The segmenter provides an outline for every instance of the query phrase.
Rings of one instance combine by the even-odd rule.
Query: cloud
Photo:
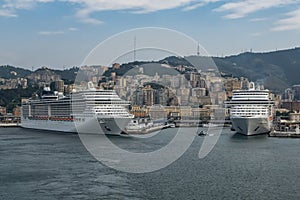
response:
[[[12,12],[13,11],[5,10],[0,10],[0,17],[17,17],[17,15]]]
[[[97,25],[103,24],[103,21],[93,18],[92,18],[88,16],[79,16],[80,22],[88,24]]]
[[[37,33],[40,35],[48,36],[55,35],[60,35],[65,34],[65,31],[41,31]]]
[[[299,0],[243,0],[245,1],[241,1],[229,2],[224,4],[215,10],[215,11],[220,12],[227,12],[230,14],[227,14],[223,17],[230,19],[235,19],[242,18],[246,16],[255,12],[272,8],[277,7],[285,6],[293,4],[299,4]]]
[[[53,2],[56,0],[3,0],[2,5],[0,2],[0,18],[1,16],[10,17],[16,17],[18,16],[16,13],[17,10],[28,10],[33,9],[36,5],[38,3],[46,3]]]
[[[128,11],[134,13],[147,13],[170,9],[181,8],[185,10],[192,10],[204,5],[215,2],[219,1],[221,0],[4,0],[4,3],[0,4],[3,10],[0,12],[0,16],[7,16],[12,17],[18,16],[13,13],[19,10],[24,9],[28,10],[33,8],[39,3],[43,3],[60,2],[69,3],[78,7],[78,9],[75,15],[79,18],[81,22],[86,23],[97,25],[103,23],[102,21],[91,17],[92,14],[96,12],[107,11],[113,11],[122,10]]]
[[[78,29],[73,27],[71,27],[67,29],[69,30],[67,31],[78,31]]]
[[[38,32],[39,35],[48,36],[59,35],[68,34],[66,33],[71,32],[78,31],[78,29],[73,27],[71,27],[65,30],[49,31],[42,31]]]
[[[254,18],[249,20],[252,22],[256,22],[265,21],[269,19],[270,18]]]
[[[214,11],[221,12],[229,12],[223,17],[230,19],[236,19],[246,17],[246,16],[256,12],[273,8],[279,7],[290,6],[299,7],[300,5],[300,1],[298,0],[246,0],[242,1],[229,2],[224,4],[219,7]],[[275,27],[270,30],[273,31],[280,31],[293,30],[300,29],[300,8],[299,9],[286,13],[286,18],[280,20],[275,23]],[[268,18],[255,18],[250,20],[251,22],[255,22],[268,20]]]
[[[2,4],[2,8],[17,10],[18,9],[28,9],[28,10],[33,8],[38,3],[48,3],[56,1],[54,0],[4,0],[4,3]]]
[[[209,4],[219,2],[220,6],[213,11],[225,13],[224,17],[230,19],[236,19],[245,17],[256,12],[273,8],[279,7],[300,5],[300,0],[227,0],[229,1],[221,0],[3,0],[0,4],[0,17],[17,17],[17,10],[30,10],[34,8],[39,4],[56,2],[67,3],[77,8],[75,15],[79,20],[80,22],[89,24],[98,25],[103,24],[103,21],[92,16],[95,13],[105,11],[126,11],[132,13],[139,14],[144,13],[142,14],[171,9],[180,8],[184,11],[190,11]],[[299,10],[287,13],[286,18],[282,19],[277,22],[272,30],[277,31],[298,29],[299,25]],[[254,18],[249,21],[256,22],[265,20],[268,18]],[[44,31],[44,35],[51,35],[51,32]],[[53,34],[55,34],[54,30]]]
[[[95,24],[100,24],[104,22],[90,17],[92,13],[104,11],[116,11],[120,10],[127,11],[137,14],[142,14],[154,12],[164,10],[177,8],[182,7],[189,6],[193,3],[200,3],[214,1],[216,0],[66,0],[75,3],[82,5],[76,14],[77,18],[78,16],[82,22],[86,23]]]
[[[298,9],[293,11],[286,14],[287,17],[283,19],[282,19],[275,23],[277,25],[271,30],[274,31],[282,31],[295,30],[300,29],[300,8]]]
[[[204,0],[199,3],[196,3],[185,7],[184,9],[183,7],[183,11],[188,11],[193,10],[206,5],[210,3],[213,3],[221,1],[219,0]]]
[[[118,10],[129,10],[136,11],[144,13],[153,12],[161,10],[172,9],[179,7],[185,6],[191,3],[198,2],[203,2],[207,0],[126,0],[128,1],[122,0],[93,0],[95,1],[87,0],[72,0],[70,1],[76,2],[80,2],[84,4],[84,10],[87,14],[93,11]]]

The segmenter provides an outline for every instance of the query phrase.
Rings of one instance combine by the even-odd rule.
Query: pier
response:
[[[170,127],[169,123],[168,125],[155,125],[150,127],[139,129],[127,129],[124,131],[128,134],[146,134],[157,131],[163,129],[168,128]]]
[[[292,131],[284,132],[286,131],[271,131],[269,134],[270,137],[279,137],[294,138],[300,138],[300,132]]]
[[[19,123],[0,123],[0,128],[4,128],[15,127],[19,127],[22,125]]]
[[[5,127],[20,127],[21,125],[21,120],[19,116],[7,115],[5,116],[0,116],[0,128]]]

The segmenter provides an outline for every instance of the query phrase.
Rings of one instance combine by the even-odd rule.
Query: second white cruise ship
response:
[[[266,133],[270,132],[272,127],[273,119],[273,102],[270,98],[269,90],[262,90],[258,88],[255,88],[255,83],[251,82],[248,90],[237,90],[233,91],[233,95],[231,100],[226,102],[226,106],[230,109],[230,120],[231,118],[233,128],[239,133],[246,135],[254,135]]]

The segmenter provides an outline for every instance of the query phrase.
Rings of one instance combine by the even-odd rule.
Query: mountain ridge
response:
[[[259,81],[263,83],[265,87],[276,92],[281,92],[288,87],[296,84],[300,84],[300,47],[276,51],[256,53],[250,52],[241,53],[241,54],[222,57],[211,57],[220,71],[225,73],[230,74],[234,77],[245,77],[252,81]],[[119,75],[121,75],[132,69],[136,65],[149,63],[168,64],[174,67],[181,65],[188,65],[188,61],[183,58],[172,56],[160,60],[151,62],[139,61],[134,61],[136,62],[122,64],[119,69],[110,68],[104,75],[109,76],[111,72],[115,72]],[[12,79],[13,78],[23,78],[39,70],[32,71],[18,67],[8,66],[10,65],[0,66],[0,78]],[[49,69],[59,75],[68,83],[75,79],[76,75],[77,67],[73,67],[65,70]]]

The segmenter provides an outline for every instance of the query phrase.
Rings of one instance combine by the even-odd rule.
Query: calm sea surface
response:
[[[116,171],[105,166],[92,157],[81,143],[78,135],[44,131],[29,130],[18,128],[0,128],[0,199],[126,199],[269,199],[300,199],[300,139],[270,138],[263,136],[248,137],[237,135],[225,128],[213,151],[204,159],[198,159],[198,152],[205,137],[196,137],[193,143],[181,158],[166,168],[151,173],[139,174],[131,174]],[[164,145],[174,136],[176,129],[168,129],[155,136],[147,139],[141,139],[129,137],[109,137],[112,141],[120,146],[136,152],[148,151]],[[187,134],[190,134],[187,128]]]

